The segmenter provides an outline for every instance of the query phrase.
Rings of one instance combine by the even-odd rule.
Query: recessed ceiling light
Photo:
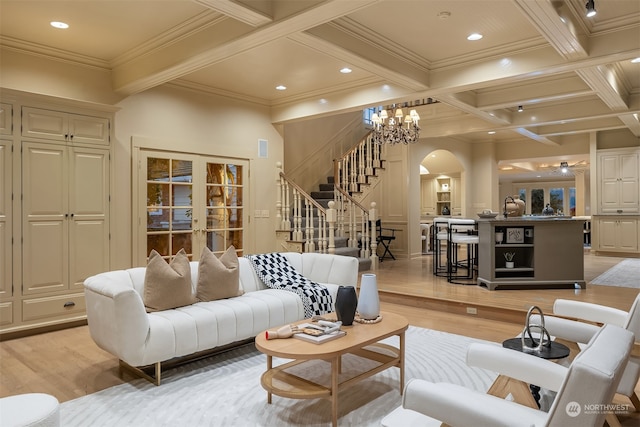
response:
[[[471,33],[467,38],[468,40],[473,41],[479,40],[483,38],[483,37],[481,34],[477,33]]]
[[[341,69],[340,68],[340,73],[347,74],[352,72],[352,69],[348,68],[349,67],[345,67]]]
[[[54,21],[50,22],[51,27],[52,26],[59,29],[65,29],[69,28],[69,25],[66,23],[58,21]]]
[[[632,59],[631,62],[634,63],[640,63],[640,57],[639,57]]]
[[[488,134],[491,135],[495,134],[497,132],[493,131],[489,131]]]
[[[287,87],[283,85],[278,85],[277,87],[276,85],[276,90],[283,91],[287,89]]]

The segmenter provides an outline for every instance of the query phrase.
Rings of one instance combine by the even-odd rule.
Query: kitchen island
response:
[[[478,220],[479,245],[478,258],[478,285],[491,290],[499,289],[564,288],[586,288],[584,277],[584,263],[583,234],[584,220],[561,216],[523,216]]]

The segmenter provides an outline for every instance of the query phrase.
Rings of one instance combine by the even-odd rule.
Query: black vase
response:
[[[337,293],[335,304],[335,310],[337,315],[337,319],[342,322],[342,325],[347,326],[352,325],[357,307],[357,296],[355,288],[352,286],[339,286]]]

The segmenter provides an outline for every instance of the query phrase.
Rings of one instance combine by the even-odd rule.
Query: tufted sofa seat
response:
[[[240,257],[239,261],[240,285],[244,293],[240,296],[213,301],[197,302],[191,305],[163,311],[147,312],[143,302],[145,275],[145,267],[140,267],[103,273],[87,278],[84,283],[87,317],[91,337],[100,348],[119,358],[121,368],[132,370],[158,385],[160,381],[161,362],[214,349],[253,338],[263,330],[304,319],[304,309],[301,299],[293,292],[268,288],[256,274],[248,259]],[[309,279],[327,287],[334,301],[339,285],[357,286],[358,262],[356,258],[339,255],[291,252],[282,254],[296,270]],[[195,294],[198,272],[198,262],[190,262],[193,293]],[[140,369],[154,364],[155,376]]]

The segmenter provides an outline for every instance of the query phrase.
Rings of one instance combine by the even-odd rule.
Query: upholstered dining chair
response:
[[[553,308],[553,315],[544,315],[545,327],[550,334],[576,350],[580,351],[600,327],[600,324],[611,324],[619,326],[634,333],[636,340],[640,342],[640,292],[636,297],[629,311],[621,310],[598,304],[562,299],[555,300]],[[640,411],[640,399],[634,390],[640,377],[640,344],[636,343],[617,389],[617,393],[627,396],[635,407],[636,411]],[[532,322],[540,322],[533,315]]]
[[[434,383],[420,379],[412,379],[406,384],[401,407],[381,421],[384,426],[406,426],[410,425],[439,426],[442,422],[451,427],[476,426],[509,427],[553,426],[572,427],[602,426],[605,419],[605,411],[591,410],[594,406],[610,404],[630,354],[634,341],[634,333],[614,325],[605,325],[596,332],[584,350],[577,355],[569,367],[531,355],[492,344],[474,343],[468,347],[466,364],[496,372],[527,383],[535,383],[558,393],[548,412],[520,404],[514,401],[483,393],[458,385],[446,383]],[[620,350],[612,352],[612,347]]]

